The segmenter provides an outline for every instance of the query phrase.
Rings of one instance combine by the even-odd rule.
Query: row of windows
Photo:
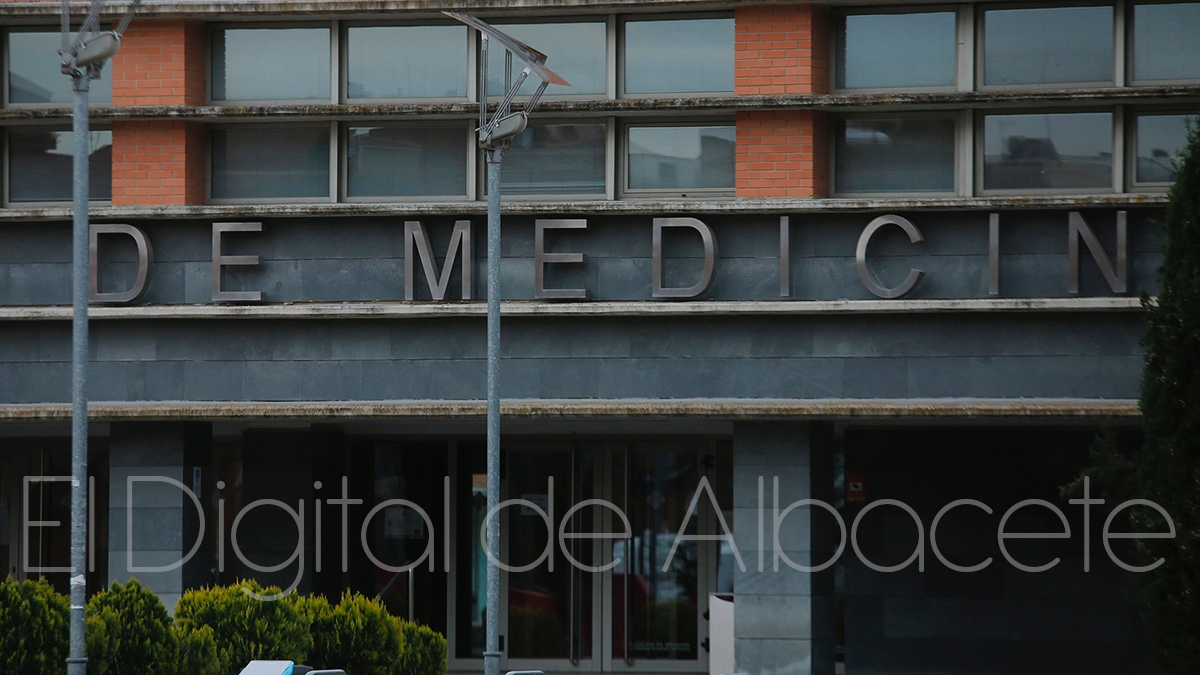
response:
[[[1133,114],[1120,108],[1082,112],[936,113],[839,117],[833,124],[833,189],[840,196],[907,193],[933,195],[1027,193],[1089,193],[1163,188],[1173,180],[1173,162],[1186,144],[1187,124],[1197,116],[1174,112]],[[209,197],[213,202],[284,201],[377,201],[402,200],[448,201],[472,199],[483,195],[473,131],[467,122],[383,123],[346,123],[276,126],[246,125],[211,127]],[[617,124],[614,120],[541,121],[516,138],[504,159],[502,188],[509,196],[595,199],[647,196],[729,197],[735,185],[735,128],[724,121]],[[27,127],[8,131],[8,203],[67,201],[71,195],[72,132]],[[92,199],[111,198],[111,131],[97,129],[91,136]]]
[[[1126,4],[1122,3],[1075,6],[987,8],[966,6],[938,11],[860,10],[838,16],[835,22],[835,87],[840,90],[1018,88],[1034,86],[1104,86],[1195,81],[1200,78],[1200,42],[1194,34],[1200,23],[1200,2],[1179,2]]]
[[[1197,116],[1178,113],[1128,115],[1121,108],[1083,112],[963,113],[849,117],[837,120],[834,133],[834,191],[842,195],[903,193],[955,195],[967,192],[963,183],[972,179],[976,193],[1101,192],[1118,190],[1160,189],[1174,180],[1173,163],[1186,144],[1188,124],[1196,122]]]
[[[1072,6],[976,8],[970,5],[936,11],[856,10],[833,17],[834,85],[840,90],[1019,88],[1033,86],[1095,86],[1190,82],[1200,79],[1200,42],[1193,33],[1200,24],[1200,2],[1118,3]],[[327,24],[214,27],[211,32],[209,86],[213,102],[332,101],[463,101],[475,98],[476,34],[463,25],[380,25],[331,22]],[[734,19],[729,16],[703,16],[688,18],[615,18],[550,20],[533,23],[497,23],[506,32],[550,55],[548,64],[573,84],[570,88],[552,85],[546,95],[601,98],[691,94],[728,94],[734,90]],[[7,35],[7,104],[65,104],[71,101],[69,80],[58,71],[59,33],[42,29],[11,29]],[[492,49],[489,55],[489,93],[502,93],[503,49]],[[94,82],[90,100],[102,104],[111,101],[111,79]]]
[[[360,101],[464,101],[478,98],[473,85],[479,46],[475,33],[462,25],[303,25],[215,27],[211,32],[209,87],[212,102]],[[548,65],[572,84],[571,88],[551,84],[546,96],[612,98],[619,87],[622,96],[729,93],[734,90],[734,22],[732,16],[677,19],[580,20],[499,25],[502,30],[550,55]],[[14,29],[8,33],[8,104],[62,104],[71,102],[70,81],[59,72],[57,51],[60,39],[57,32]],[[498,46],[489,50],[489,94],[503,95],[504,50]],[[93,84],[91,102],[111,103],[111,82],[104,78]],[[530,94],[536,85],[529,81],[521,93]]]

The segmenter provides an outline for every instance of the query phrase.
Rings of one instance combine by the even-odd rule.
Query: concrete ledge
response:
[[[509,400],[502,402],[502,415],[514,419],[655,418],[757,419],[789,418],[854,419],[948,418],[992,419],[1017,418],[1135,418],[1140,415],[1136,400],[1079,399],[962,399],[813,399],[681,399],[593,400],[571,399]],[[483,419],[486,415],[486,401],[415,401],[313,402],[94,402],[89,405],[89,419],[96,421],[147,420],[235,420],[244,419],[317,420],[340,419]],[[0,421],[44,421],[67,420],[72,415],[69,403],[0,404]]]
[[[890,314],[925,313],[1142,311],[1140,299],[1131,297],[1089,297],[1085,298],[880,300],[786,301],[710,301],[676,302],[650,301],[562,303],[537,301],[507,301],[502,304],[502,315],[510,317],[617,316],[669,316],[673,317],[755,315]],[[97,320],[299,319],[384,319],[464,317],[486,317],[486,304],[482,301],[444,303],[420,302],[364,302],[240,305],[161,305],[95,306],[89,307],[89,319]],[[32,307],[0,307],[0,321],[67,321],[73,317],[70,305]]]
[[[691,200],[684,199],[569,201],[505,201],[501,209],[504,215],[546,216],[565,215],[696,215],[746,214],[895,213],[909,211],[955,211],[1165,207],[1169,201],[1165,191],[1153,193],[1057,195],[1016,195],[989,197],[906,197],[782,199],[725,199]],[[89,210],[92,222],[172,219],[224,219],[381,216],[412,218],[424,216],[486,216],[487,204],[481,201],[430,203],[408,202],[380,203],[238,204],[116,207],[96,205]],[[64,206],[0,208],[0,223],[56,220],[68,225],[72,218],[70,204]]]

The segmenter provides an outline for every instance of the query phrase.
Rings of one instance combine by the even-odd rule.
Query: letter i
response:
[[[322,522],[321,499],[314,499],[315,507],[315,548],[315,557],[314,572],[321,572],[322,556]],[[314,484],[314,489],[319,491],[322,487],[322,482],[317,480]]]
[[[217,506],[217,521],[216,525],[217,535],[217,554],[218,572],[225,572],[224,560],[224,539],[225,523],[224,510],[225,502],[224,498],[219,498]],[[218,491],[222,490],[226,487],[224,481],[218,481],[216,484]]]

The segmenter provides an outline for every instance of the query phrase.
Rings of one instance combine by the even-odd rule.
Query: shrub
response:
[[[405,649],[404,635],[397,620],[388,613],[381,601],[347,591],[327,618],[319,618],[314,631],[314,643],[319,643],[325,662],[320,666],[332,668],[341,668],[351,675],[401,675]]]
[[[324,596],[318,595],[297,598],[296,608],[309,624],[312,641],[312,646],[304,664],[320,669],[335,667],[329,659],[329,655],[333,650],[334,635],[332,625],[334,608]]]
[[[428,627],[400,619],[395,619],[405,638],[405,646],[400,671],[401,675],[446,675],[448,668],[448,651],[446,638]]]
[[[297,595],[289,595],[277,601],[263,601],[250,596],[243,589],[261,595],[274,595],[281,592],[277,587],[263,588],[252,580],[226,587],[203,588],[186,592],[176,606],[175,619],[185,640],[194,640],[189,634],[208,626],[212,632],[221,673],[236,673],[253,659],[273,659],[303,662],[312,646],[309,621],[297,608]]]
[[[157,595],[133,578],[125,586],[115,581],[110,588],[93,596],[87,604],[86,648],[89,673],[97,675],[174,675],[178,656],[178,642],[171,619]]]
[[[0,672],[27,675],[59,675],[66,672],[66,659],[69,652],[69,609],[67,597],[57,593],[46,580],[16,582],[9,578],[0,584]]]
[[[213,630],[208,626],[202,626],[198,629],[185,632],[177,627],[175,629],[179,648],[178,675],[222,675]]]

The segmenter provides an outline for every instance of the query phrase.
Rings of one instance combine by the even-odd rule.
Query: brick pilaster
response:
[[[201,204],[205,198],[205,129],[200,123],[175,120],[136,121],[114,120],[113,125],[112,201],[115,206],[180,204]]]

